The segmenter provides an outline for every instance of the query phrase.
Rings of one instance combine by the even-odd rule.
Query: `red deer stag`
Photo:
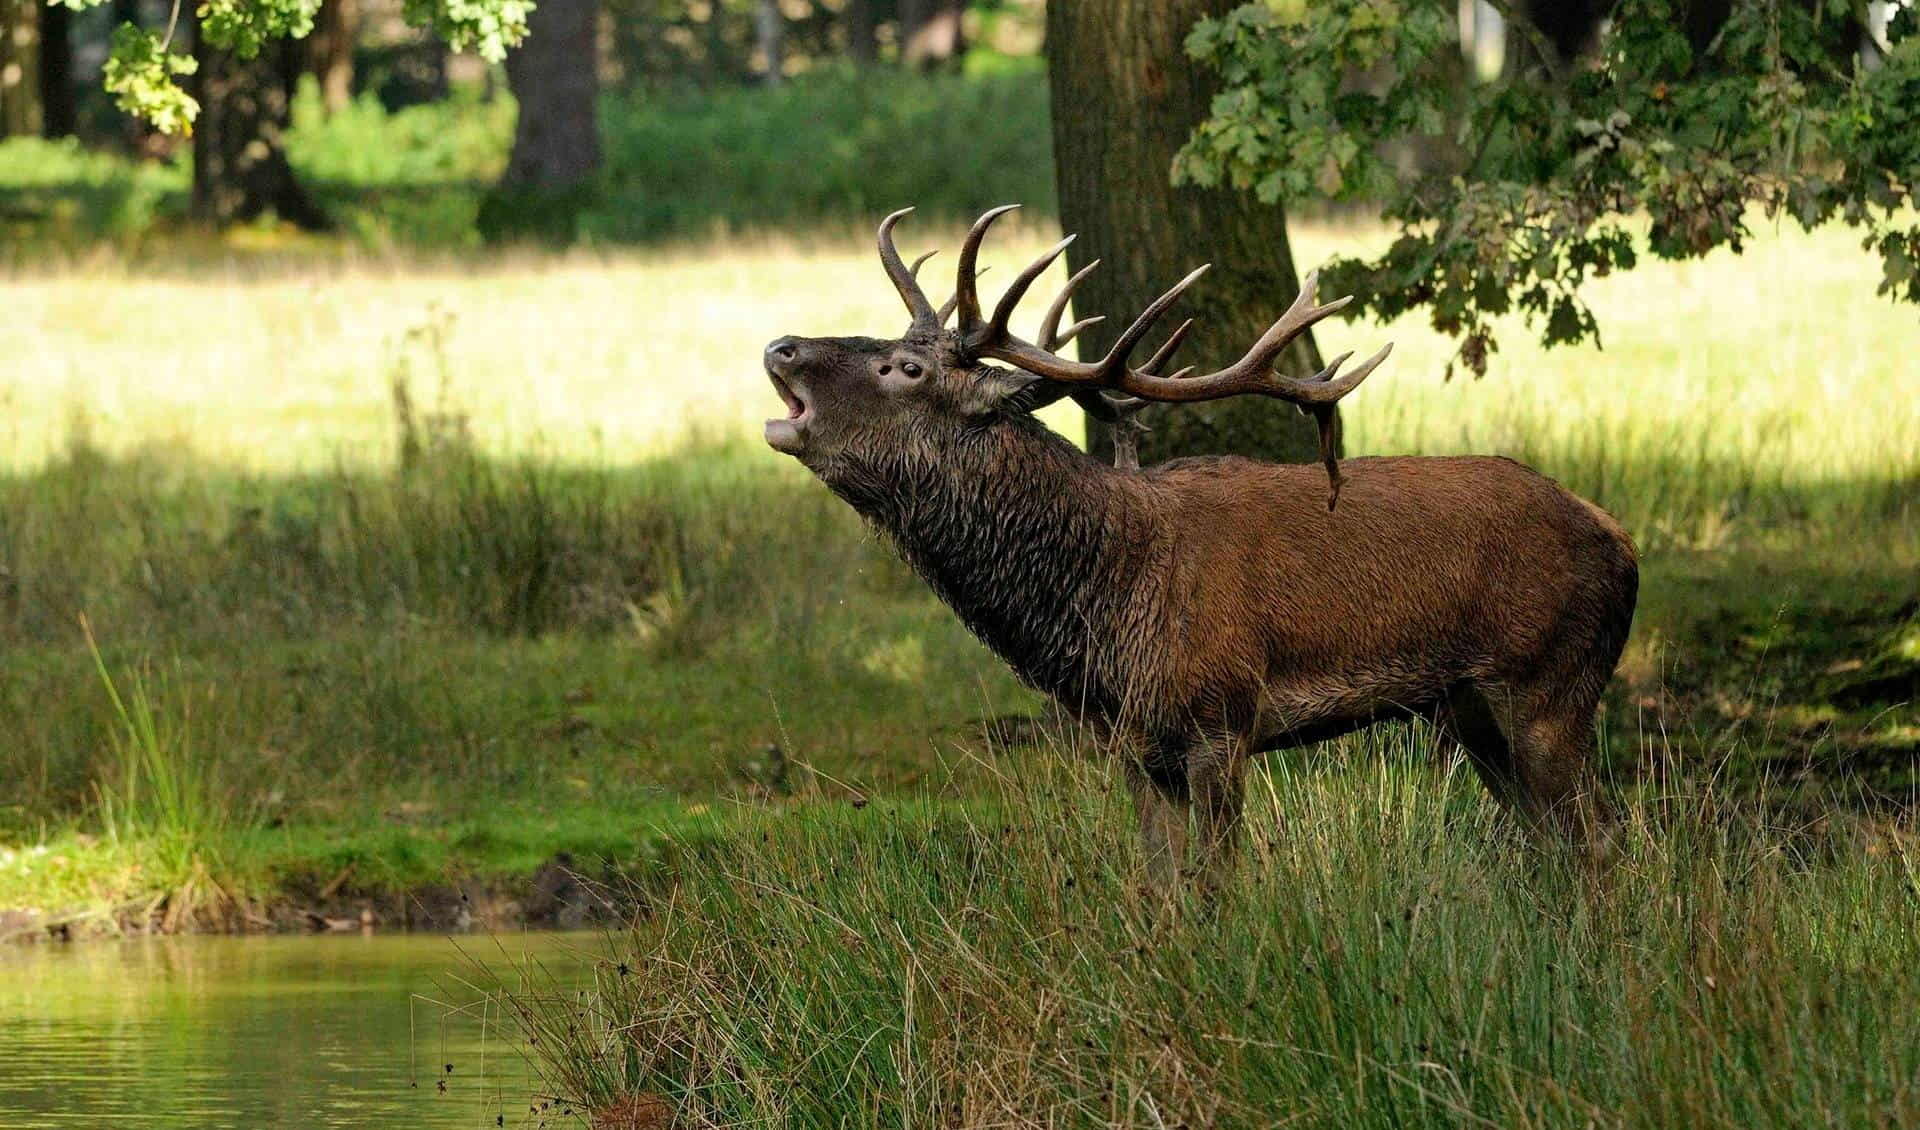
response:
[[[1003,207],[980,217],[960,250],[951,331],[894,247],[895,212],[879,226],[879,258],[912,317],[899,339],[781,337],[765,347],[764,364],[789,413],[765,425],[769,445],[798,459],[888,537],[917,573],[1018,675],[1120,745],[1152,879],[1165,888],[1181,873],[1190,809],[1198,820],[1199,871],[1213,873],[1235,847],[1250,755],[1324,739],[1390,718],[1425,717],[1463,748],[1488,789],[1533,822],[1587,838],[1595,709],[1629,632],[1637,591],[1637,558],[1628,536],[1607,513],[1518,462],[1494,457],[1356,457],[1336,469],[1327,441],[1332,407],[1385,359],[1387,349],[1342,376],[1341,359],[1306,381],[1277,376],[1271,365],[1293,339],[1348,301],[1317,305],[1312,274],[1297,300],[1239,361],[1217,372],[1156,374],[1180,333],[1147,366],[1129,367],[1130,355],[1199,271],[1153,302],[1097,361],[1077,362],[1012,335],[1007,323],[1026,291],[1072,239],[1061,242],[1014,278],[990,315],[983,315],[974,277],[979,245]],[[1315,468],[1228,457],[1186,458],[1142,470],[1101,464],[1032,418],[1034,406],[1065,394],[1110,416],[1109,391],[1147,402],[1188,402],[1254,393],[1291,402],[1318,416],[1337,505],[1324,503]],[[1039,339],[1058,346],[1058,301]]]

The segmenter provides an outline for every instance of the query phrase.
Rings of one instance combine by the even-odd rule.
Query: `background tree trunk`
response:
[[[282,219],[313,231],[327,227],[326,215],[300,185],[285,155],[284,138],[289,122],[290,87],[300,70],[299,45],[285,40],[266,43],[254,59],[244,61],[212,45],[196,33],[194,55],[199,65],[194,92],[202,107],[193,132],[194,176],[192,199],[195,218],[219,226],[250,220],[270,211]]]
[[[902,0],[900,7],[901,61],[908,66],[922,70],[930,70],[957,62],[964,53],[963,18],[966,0]]]
[[[1082,334],[1082,356],[1098,356],[1137,313],[1202,261],[1215,264],[1137,354],[1143,359],[1184,316],[1197,321],[1176,363],[1218,367],[1239,358],[1298,294],[1298,282],[1281,207],[1260,204],[1250,193],[1170,185],[1171,160],[1204,115],[1213,92],[1207,77],[1185,56],[1182,44],[1197,19],[1235,9],[1241,0],[1168,0],[1148,5],[1121,0],[1055,0],[1047,5],[1047,41],[1059,203],[1064,228],[1081,236],[1067,254],[1074,270],[1097,258],[1103,262],[1077,292],[1076,317],[1104,314],[1109,319]],[[1239,454],[1292,462],[1315,461],[1318,435],[1310,419],[1271,398],[1243,397],[1146,412],[1150,432],[1141,440],[1142,465],[1190,454]],[[1300,337],[1282,360],[1282,372],[1304,377],[1321,367],[1319,354],[1310,334]],[[1112,451],[1106,429],[1089,420],[1091,446],[1104,456]]]
[[[855,63],[862,66],[872,65],[877,57],[877,36],[873,5],[873,0],[848,0],[841,15],[845,25],[848,54]]]
[[[777,0],[758,0],[755,12],[755,33],[757,50],[764,67],[763,82],[769,86],[779,85],[783,76],[785,22]]]
[[[73,79],[73,49],[71,33],[72,10],[60,4],[44,5],[39,8],[39,31],[40,45],[39,74],[43,137],[54,138],[69,136],[74,133],[77,121],[76,91]]]
[[[488,236],[525,235],[561,242],[571,240],[590,180],[602,162],[597,123],[597,0],[542,0],[529,17],[529,37],[508,55],[506,63],[509,85],[520,106],[513,147],[501,181],[482,208],[480,227]]]
[[[310,67],[318,82],[324,105],[329,113],[346,108],[351,101],[354,72],[353,54],[359,23],[359,0],[323,0],[316,18],[314,30],[309,39]]]
[[[39,15],[44,0],[0,0],[0,138],[16,136],[39,136],[43,121],[39,72],[41,52]]]

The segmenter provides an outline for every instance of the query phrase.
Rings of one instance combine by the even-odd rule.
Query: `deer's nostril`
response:
[[[774,355],[783,361],[793,361],[798,354],[794,344],[783,342],[774,345],[771,350]]]

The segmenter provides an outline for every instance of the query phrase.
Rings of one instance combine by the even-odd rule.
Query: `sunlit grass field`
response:
[[[157,444],[218,467],[268,473],[392,457],[391,376],[409,341],[439,326],[446,393],[490,452],[521,451],[592,463],[621,462],[674,449],[690,436],[755,438],[772,401],[757,360],[761,344],[777,334],[887,334],[904,323],[863,231],[799,241],[748,240],[654,251],[447,260],[264,252],[130,263],[111,252],[12,271],[0,278],[0,402],[6,405],[4,465],[21,471],[59,455],[77,422],[109,454]],[[1842,484],[1910,478],[1920,461],[1920,403],[1911,359],[1920,346],[1916,312],[1875,296],[1876,266],[1841,228],[1808,233],[1764,230],[1746,253],[1677,264],[1653,263],[1589,287],[1606,348],[1542,350],[1517,322],[1506,329],[1486,380],[1443,379],[1451,345],[1412,316],[1390,327],[1337,322],[1319,331],[1324,353],[1395,341],[1393,361],[1350,403],[1348,440],[1354,452],[1533,451],[1546,463],[1623,463],[1648,454],[1682,466],[1744,467],[1755,483]],[[1303,265],[1387,239],[1375,228],[1305,226],[1295,239]],[[1056,233],[1032,228],[991,244],[982,260],[1008,275]],[[915,230],[909,222],[902,243],[910,249],[958,245],[958,230]],[[441,373],[415,352],[424,397],[440,396]]]

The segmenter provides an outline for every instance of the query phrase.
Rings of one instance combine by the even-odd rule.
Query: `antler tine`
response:
[[[1317,272],[1309,272],[1294,303],[1236,364],[1199,377],[1181,373],[1167,378],[1139,372],[1124,372],[1116,388],[1152,400],[1187,402],[1251,393],[1273,396],[1306,407],[1333,404],[1359,384],[1390,352],[1391,344],[1359,368],[1343,377],[1334,378],[1338,362],[1308,381],[1281,377],[1271,369],[1274,360],[1302,333],[1317,322],[1345,307],[1351,300],[1350,295],[1323,305],[1316,304]]]
[[[976,220],[964,240],[959,255],[956,284],[955,299],[960,317],[960,327],[963,334],[977,326],[982,315],[977,293],[975,266],[980,245],[992,224],[1001,216],[1020,207],[1017,203],[991,209]]]
[[[1101,400],[1112,415],[1110,422],[1114,464],[1118,468],[1132,470],[1139,469],[1139,446],[1141,437],[1148,429],[1139,419],[1140,412],[1152,402],[1145,399],[1112,392],[1100,391],[1091,394]],[[1176,353],[1194,324],[1193,319],[1186,319],[1168,338],[1142,367],[1141,372],[1155,374]]]
[[[1119,430],[1123,425],[1136,432],[1146,429],[1131,419],[1153,401],[1116,391],[1079,388],[1070,391],[1076,402],[1096,418],[1116,427],[1116,442],[1120,437]],[[1194,319],[1188,319],[1180,325],[1156,351],[1140,371],[1154,375],[1160,367],[1170,360],[1194,325]]]
[[[924,263],[938,254],[938,248],[925,252],[916,258],[909,268],[909,274],[917,281],[918,271]]]
[[[1105,356],[1097,362],[1087,363],[1069,361],[1047,350],[1004,334],[997,341],[979,343],[975,348],[980,355],[1007,361],[1031,373],[1069,384],[1111,387],[1133,394],[1135,389],[1124,387],[1131,373],[1126,367],[1127,358],[1154,323],[1210,267],[1204,265],[1191,273],[1147,307],[1122,334]],[[1153,381],[1177,380],[1183,373],[1172,378],[1144,377]],[[1146,399],[1164,399],[1149,395]]]
[[[1064,330],[1058,332],[1046,348],[1056,351],[1061,347],[1075,339],[1084,330],[1106,320],[1104,315],[1098,315],[1079,320]]]
[[[915,325],[922,325],[934,321],[935,310],[916,280],[914,272],[905,265],[894,243],[892,232],[899,220],[914,210],[910,207],[893,212],[882,220],[878,232],[878,248],[883,267],[909,311]],[[926,259],[923,255],[915,264],[915,268]]]
[[[1069,302],[1083,280],[1100,264],[1101,260],[1095,259],[1070,276],[1049,306],[1042,320],[1037,341],[1042,349],[1055,350],[1069,341],[1081,330],[1099,319],[1094,318],[1084,319],[1074,324],[1063,335],[1059,330],[1059,324]]]
[[[959,300],[959,295],[957,290],[956,293],[948,298],[937,311],[938,324],[944,326],[953,314]],[[982,268],[973,275],[975,282],[991,270],[991,266]]]
[[[1080,389],[1076,394],[1076,400],[1098,418],[1111,424],[1125,422],[1153,401],[1116,391]],[[1188,319],[1171,334],[1139,371],[1151,376],[1175,354],[1194,324],[1194,319]]]
[[[1032,284],[1074,241],[1077,237],[1071,233],[1022,270],[1009,285],[996,306],[990,322],[978,332],[981,341],[990,341],[1007,336],[1009,322],[1015,309]],[[963,333],[966,328],[963,322]]]
[[[1157,374],[1158,369],[1173,357],[1194,325],[1194,319],[1188,319],[1176,329],[1140,370],[1145,373]]]
[[[1147,307],[1118,339],[1097,367],[1104,373],[1127,374],[1126,359],[1151,327],[1178,299],[1182,293],[1210,269],[1211,264],[1204,264],[1190,273]]]

